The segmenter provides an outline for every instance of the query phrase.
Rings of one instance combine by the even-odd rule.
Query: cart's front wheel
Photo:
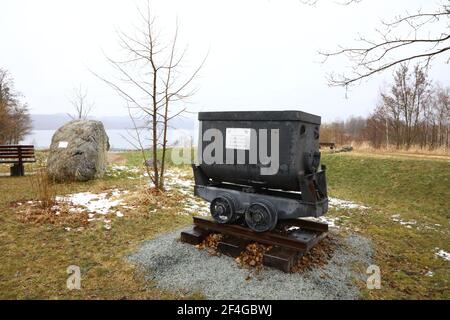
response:
[[[211,203],[210,210],[211,214],[215,221],[221,224],[231,223],[235,221],[237,218],[234,201],[231,197],[224,195],[214,199]]]

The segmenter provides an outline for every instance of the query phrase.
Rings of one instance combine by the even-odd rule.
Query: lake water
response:
[[[131,150],[136,148],[133,144],[137,145],[132,130],[120,129],[106,129],[106,131],[110,141],[111,150]],[[26,136],[21,143],[24,144],[32,144],[38,149],[44,149],[49,148],[53,135],[56,130],[34,130],[30,135]],[[192,139],[194,136],[194,130],[170,130],[168,140],[169,145],[173,145],[183,143],[188,139]],[[150,146],[150,132],[143,137],[145,141],[145,146]]]

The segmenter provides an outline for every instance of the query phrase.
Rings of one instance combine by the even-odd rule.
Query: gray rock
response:
[[[107,152],[110,148],[109,139],[106,133],[102,122],[90,120],[75,120],[66,124],[57,130],[53,136],[47,163],[47,169],[50,178],[56,181],[87,181],[93,179],[102,177],[104,175],[106,168]]]

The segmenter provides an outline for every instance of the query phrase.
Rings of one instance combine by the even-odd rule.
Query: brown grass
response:
[[[127,160],[124,155],[119,153],[115,153],[109,152],[107,155],[107,163],[110,164],[123,165],[127,164]]]
[[[398,154],[419,155],[426,155],[439,156],[450,157],[450,149],[448,148],[442,147],[434,149],[422,148],[418,145],[414,145],[407,149],[407,148],[403,147],[399,149],[392,145],[393,146],[379,148],[375,148],[366,142],[353,142],[349,145],[352,145],[356,151],[370,153],[382,153],[384,154],[389,153],[393,154],[398,153]]]
[[[80,212],[76,214],[71,214],[69,211],[70,205],[68,204],[58,203],[58,209],[51,208],[53,207],[43,209],[38,202],[32,204],[25,204],[21,206],[15,206],[15,210],[19,213],[19,220],[26,223],[30,223],[42,225],[49,224],[66,227],[82,230],[89,227],[88,216],[88,212]],[[58,215],[55,213],[58,212]]]
[[[146,212],[140,212],[145,215],[151,214],[159,210],[168,211],[178,212],[179,208],[179,204],[183,202],[184,198],[183,194],[178,192],[170,193],[165,193],[155,188],[149,188],[146,180],[140,182],[136,187],[136,191],[129,194],[124,197],[125,201],[130,205],[143,208],[142,207],[146,208]],[[139,214],[139,212],[135,212],[134,215]]]

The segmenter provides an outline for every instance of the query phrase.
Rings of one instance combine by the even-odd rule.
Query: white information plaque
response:
[[[227,128],[226,131],[226,149],[250,150],[251,129],[247,128]]]

